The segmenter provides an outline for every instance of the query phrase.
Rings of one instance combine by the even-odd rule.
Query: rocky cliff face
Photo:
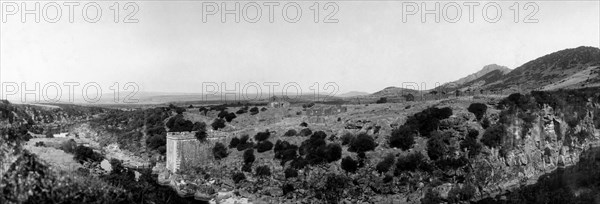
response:
[[[477,182],[479,190],[476,195],[476,200],[505,193],[536,182],[540,176],[547,174],[557,169],[572,166],[578,163],[582,153],[592,148],[600,146],[600,133],[594,126],[592,114],[588,114],[576,127],[572,128],[567,125],[561,113],[545,105],[530,131],[524,132],[518,120],[514,120],[508,128],[510,136],[515,138],[516,147],[503,155],[499,149],[491,149],[485,158],[474,162],[472,168],[479,172],[474,174],[472,179]],[[598,104],[588,104],[588,106],[598,106]],[[575,136],[575,133],[588,134]]]

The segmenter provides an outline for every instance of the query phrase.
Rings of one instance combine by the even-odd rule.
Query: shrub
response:
[[[298,171],[295,169],[291,168],[287,168],[284,172],[286,180],[287,178],[291,178],[299,176],[298,175]]]
[[[353,159],[349,156],[346,156],[341,162],[341,168],[345,171],[351,173],[355,173],[358,168],[358,162]]]
[[[282,189],[283,195],[287,195],[289,193],[294,191],[295,190],[293,185],[288,183],[286,185],[285,183],[282,187]]]
[[[237,117],[235,113],[229,113],[225,116],[225,120],[228,122],[230,122]]]
[[[467,154],[472,158],[478,155],[481,152],[482,146],[479,142],[478,144],[476,137],[474,138],[469,136],[464,140],[462,141],[460,145],[461,149],[467,149],[469,153]]]
[[[395,160],[395,156],[391,153],[390,153],[382,160],[376,165],[376,171],[381,174],[387,172],[394,164]]]
[[[400,172],[405,171],[414,171],[418,169],[425,170],[427,166],[424,155],[420,152],[416,152],[403,156],[401,156],[397,159],[396,166],[394,174],[396,175],[400,175]]]
[[[393,130],[389,139],[389,143],[391,147],[394,147],[399,148],[405,151],[411,148],[415,142],[414,135],[415,135],[414,131],[410,128],[406,126],[403,125]]]
[[[305,122],[301,122],[300,125],[302,127],[308,127],[308,124]]]
[[[383,179],[381,180],[385,183],[388,183],[392,181],[393,181],[393,176],[389,175],[385,175]]]
[[[219,112],[217,116],[217,117],[222,119],[229,114],[228,113],[228,112],[224,110],[220,112]]]
[[[481,123],[482,128],[487,129],[491,124],[491,123],[488,118],[484,118]]]
[[[487,105],[486,105],[482,103],[472,103],[468,108],[467,110],[475,115],[477,120],[481,120],[485,114],[487,110]]]
[[[342,145],[347,145],[352,143],[355,138],[353,134],[348,132],[349,133],[346,133],[341,137]]]
[[[446,154],[447,150],[447,146],[443,140],[443,136],[441,134],[437,133],[432,136],[427,142],[427,153],[430,159],[432,160],[436,160],[441,158]]]
[[[342,153],[342,149],[340,145],[336,143],[331,143],[327,145],[325,153],[326,154],[327,162],[333,162],[338,160],[341,159]]]
[[[267,111],[267,108],[265,107],[263,107],[259,110],[262,112]]]
[[[370,151],[374,150],[377,145],[372,137],[368,135],[365,133],[360,133],[356,138],[350,145],[350,146],[347,151],[354,152],[363,152]]]
[[[381,97],[375,102],[378,104],[387,103],[387,98],[385,97]]]
[[[245,173],[239,172],[237,172],[232,175],[232,179],[236,184],[242,182],[240,181],[246,180],[246,178],[244,174]]]
[[[261,141],[260,143],[259,141],[255,147],[256,148],[258,153],[266,152],[267,151],[271,151],[269,150],[273,149],[273,143],[269,141]]]
[[[44,142],[43,142],[39,141],[41,142],[36,142],[34,146],[37,147],[45,147],[45,146]]]
[[[205,142],[208,135],[205,131],[198,131],[195,133],[195,137],[196,137],[198,141]]]
[[[215,159],[219,160],[228,156],[227,150],[227,146],[226,148],[225,145],[219,142],[217,142],[213,148],[212,151],[213,155]]]
[[[264,132],[258,132],[254,137],[255,140],[261,142],[259,141],[264,141],[268,139],[270,137],[270,133],[269,130],[265,130]]]
[[[274,157],[275,159],[279,159],[281,160],[281,164],[284,165],[286,161],[290,161],[296,158],[297,156],[297,152],[298,148],[296,145],[292,145],[285,141],[278,140],[275,145],[274,152],[275,153]]]
[[[93,151],[94,150],[90,148],[82,145],[79,145],[75,150],[74,154],[74,158],[75,160],[80,162],[80,163],[84,161],[99,162],[103,159],[102,155],[99,154]]]
[[[255,169],[256,175],[257,176],[263,177],[264,175],[264,177],[271,176],[271,172],[269,167],[265,165],[261,165],[263,166],[260,166]]]
[[[191,121],[184,119],[183,115],[179,114],[172,117],[167,121],[166,126],[169,128],[169,132],[177,132],[192,131],[193,127],[194,129],[194,125]]]
[[[289,129],[284,135],[285,136],[295,136],[297,133],[297,131],[293,129]]]
[[[249,111],[251,115],[255,115],[259,113],[259,111],[258,107],[254,107],[249,110]]]
[[[45,136],[47,137],[45,138],[54,138],[54,134],[50,131],[48,131]]]
[[[252,172],[252,163],[246,163],[242,166],[241,171],[246,172]]]
[[[77,148],[77,144],[73,139],[69,139],[71,140],[66,141],[61,144],[61,148],[64,152],[69,153],[74,153],[76,148]]]
[[[504,126],[500,124],[491,127],[487,129],[486,130],[483,135],[481,141],[484,144],[489,147],[497,147],[501,145],[505,138],[507,134],[507,132]]]
[[[297,157],[296,159],[292,160],[292,162],[290,164],[291,167],[295,169],[300,169],[305,168],[308,164],[308,163],[305,159],[301,157]]]
[[[467,138],[469,138],[478,139],[479,131],[478,131],[474,129],[469,129],[467,134]]]
[[[196,122],[193,124],[192,131],[206,131],[206,123],[202,122]]]
[[[229,148],[235,148],[239,145],[237,144],[240,144],[240,139],[236,137],[232,138],[229,144]]]
[[[452,109],[448,107],[443,108],[431,107],[420,112],[408,118],[406,123],[404,124],[414,130],[418,130],[421,136],[429,137],[431,132],[439,128],[440,120],[445,119],[452,115]]]
[[[226,125],[225,126],[225,121],[222,119],[219,118],[215,119],[211,125],[211,127],[214,129],[212,130],[217,130],[225,127]]]
[[[308,136],[312,134],[312,132],[309,128],[305,128],[303,129],[299,132],[299,136]]]
[[[254,150],[255,149],[247,149],[244,153],[243,155],[244,163],[249,164],[253,163],[255,161]]]

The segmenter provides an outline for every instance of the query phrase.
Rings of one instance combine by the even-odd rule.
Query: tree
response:
[[[193,124],[192,131],[206,131],[206,123],[202,122],[196,122]]]
[[[385,173],[393,166],[395,161],[395,157],[394,154],[390,153],[382,160],[376,165],[376,171],[381,174]]]
[[[302,127],[308,127],[308,124],[305,122],[301,122],[300,125]]]
[[[151,149],[156,149],[160,147],[161,146],[165,146],[166,144],[166,136],[164,135],[151,135],[146,141],[146,146]]]
[[[258,142],[255,148],[256,148],[258,153],[267,152],[265,151],[270,151],[273,147],[273,143],[269,141],[260,141],[262,142]]]
[[[213,148],[212,150],[214,158],[218,160],[219,160],[228,156],[227,147],[226,149],[225,145],[219,142],[217,142]]]
[[[378,104],[387,103],[387,98],[386,97],[382,97],[380,98],[375,102]]]
[[[229,114],[225,115],[225,120],[228,122],[230,122],[237,117],[235,113],[227,113]]]
[[[416,152],[404,156],[400,156],[397,160],[396,164],[396,168],[394,174],[396,175],[400,175],[400,172],[405,171],[414,171],[418,169],[423,169],[425,161],[424,155],[420,152]]]
[[[485,114],[487,110],[487,105],[486,105],[482,103],[472,103],[468,108],[467,110],[475,115],[478,121],[482,119]]]
[[[346,156],[341,162],[341,168],[347,172],[352,173],[356,172],[356,171],[358,168],[358,162],[353,159],[349,156]]]
[[[348,151],[353,152],[363,152],[370,151],[374,150],[377,145],[372,137],[368,135],[365,133],[360,133],[352,143],[348,149]]]
[[[94,152],[93,149],[90,148],[82,145],[79,145],[75,150],[74,155],[74,159],[80,162],[80,163],[84,161],[99,162],[103,159],[102,155],[99,154]]]
[[[225,127],[226,125],[225,126],[225,121],[222,119],[218,118],[216,119],[215,119],[211,125],[213,129],[213,130],[217,130]]]
[[[343,145],[347,145],[352,143],[355,138],[353,134],[348,132],[344,134],[343,134],[341,138],[342,144]]]
[[[393,130],[389,139],[389,143],[391,147],[401,148],[404,152],[405,151],[411,148],[415,142],[415,133],[410,127],[406,126],[403,125]]]

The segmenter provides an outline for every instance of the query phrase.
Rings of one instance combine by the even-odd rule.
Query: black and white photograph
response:
[[[326,204],[600,204],[600,0],[414,0],[90,0],[0,0],[0,204]]]

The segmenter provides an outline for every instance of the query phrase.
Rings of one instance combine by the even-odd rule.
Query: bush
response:
[[[348,145],[352,143],[355,138],[353,134],[348,132],[343,135],[342,135],[341,139],[342,145]]]
[[[193,127],[194,129],[194,125],[191,121],[184,119],[183,115],[179,114],[172,117],[167,121],[166,126],[169,128],[169,132],[177,132],[192,131]]]
[[[307,136],[312,135],[312,132],[309,128],[305,128],[301,130],[298,135],[301,136]]]
[[[285,136],[295,136],[297,133],[297,131],[293,129],[289,129],[284,135]]]
[[[239,145],[237,144],[240,144],[240,139],[236,137],[232,138],[229,144],[229,148],[235,148]]]
[[[418,169],[423,170],[427,170],[427,163],[426,163],[424,155],[420,152],[416,152],[404,156],[400,156],[397,160],[394,174],[399,176],[402,171],[414,171]]]
[[[468,156],[472,158],[476,156],[481,152],[482,146],[482,145],[478,143],[476,137],[474,138],[469,136],[464,140],[462,141],[460,145],[461,149],[467,149],[468,151]]]
[[[258,132],[254,137],[255,140],[261,142],[259,141],[264,141],[268,139],[270,137],[270,133],[269,130],[265,130],[264,132]]]
[[[487,129],[486,130],[483,135],[481,141],[484,144],[489,147],[499,147],[503,142],[507,134],[507,132],[504,126],[500,124],[491,127]]]
[[[487,110],[487,105],[486,105],[482,103],[472,103],[468,108],[467,110],[475,115],[477,120],[481,120],[485,114]]]
[[[259,141],[255,147],[256,148],[258,153],[266,152],[267,151],[271,151],[269,150],[273,149],[273,143],[269,141],[261,141],[260,143]]]
[[[308,127],[308,124],[305,122],[301,122],[300,125],[302,127]]]
[[[226,125],[225,126],[225,121],[222,119],[219,118],[215,119],[211,125],[211,127],[214,129],[212,130],[217,130],[225,127]]]
[[[374,150],[377,145],[372,137],[368,135],[365,133],[360,133],[356,138],[350,145],[350,146],[347,151],[354,152],[363,152],[370,151]]]
[[[237,117],[235,113],[229,113],[224,117],[227,122],[230,122]]]
[[[77,148],[77,144],[73,139],[69,139],[71,140],[66,141],[61,144],[61,148],[64,152],[69,153],[74,153],[76,148]]]
[[[93,151],[94,150],[90,148],[85,146],[79,145],[75,150],[74,155],[74,159],[79,162],[81,163],[85,161],[96,162],[100,162],[103,158],[103,156]]]
[[[286,185],[285,183],[282,187],[282,189],[283,195],[287,195],[289,193],[294,191],[295,190],[293,185],[288,183]]]
[[[246,163],[242,166],[241,170],[244,172],[252,172],[252,163]]]
[[[325,153],[326,154],[327,162],[333,162],[338,160],[341,159],[342,153],[342,149],[340,145],[336,143],[331,143],[327,145]]]
[[[212,150],[214,158],[218,160],[219,160],[228,156],[227,150],[227,146],[226,148],[225,145],[219,142],[217,142],[213,148]]]
[[[261,166],[260,166],[255,169],[256,173],[256,176],[264,177],[271,176],[271,172],[269,167],[265,165]]]
[[[386,97],[382,97],[380,98],[375,102],[378,104],[387,103],[387,98]]]
[[[446,153],[448,148],[446,144],[443,140],[443,136],[441,134],[437,133],[436,132],[427,142],[427,153],[430,159],[432,160],[436,160],[442,158]]]
[[[274,150],[275,155],[274,156],[275,159],[280,159],[281,161],[282,166],[288,161],[294,160],[297,156],[297,152],[298,148],[296,145],[292,145],[285,141],[278,140],[275,145]]]
[[[484,118],[481,123],[482,128],[487,129],[491,124],[491,123],[488,118]]]
[[[284,172],[286,180],[288,178],[293,178],[298,176],[298,171],[295,169],[291,168],[287,168]]]
[[[395,160],[395,156],[391,153],[390,153],[382,160],[376,165],[376,171],[381,174],[384,173],[386,173],[394,164]]]
[[[237,172],[232,175],[232,179],[236,184],[242,182],[240,181],[246,180],[246,178],[244,174],[245,173],[239,172]]]
[[[44,142],[43,142],[39,141],[41,142],[36,142],[34,146],[37,147],[45,147],[45,146]]]
[[[393,130],[389,139],[389,143],[391,147],[401,148],[404,152],[405,151],[411,148],[415,142],[415,138],[414,137],[415,133],[412,129],[408,127],[403,125]]]
[[[202,122],[196,122],[193,124],[192,131],[206,131],[206,123]]]
[[[54,134],[50,131],[48,131],[45,136],[47,137],[45,138],[54,138]]]
[[[258,107],[254,107],[249,110],[249,111],[251,115],[255,115],[259,113],[259,111]]]
[[[442,108],[433,107],[424,110],[408,118],[406,123],[404,124],[414,130],[418,130],[421,136],[429,137],[431,132],[437,130],[440,124],[439,120],[445,119],[452,115],[452,109],[448,107]]]
[[[243,155],[244,163],[249,164],[253,163],[255,161],[254,150],[255,149],[247,149],[244,153]]]
[[[196,137],[198,141],[202,142],[206,142],[206,139],[208,135],[205,131],[198,131],[195,133],[195,137]]]
[[[263,107],[259,110],[262,112],[268,111],[267,110],[267,108],[265,107]]]
[[[349,156],[346,156],[341,162],[341,168],[347,172],[352,173],[356,172],[356,171],[358,168],[358,162],[353,159]]]

